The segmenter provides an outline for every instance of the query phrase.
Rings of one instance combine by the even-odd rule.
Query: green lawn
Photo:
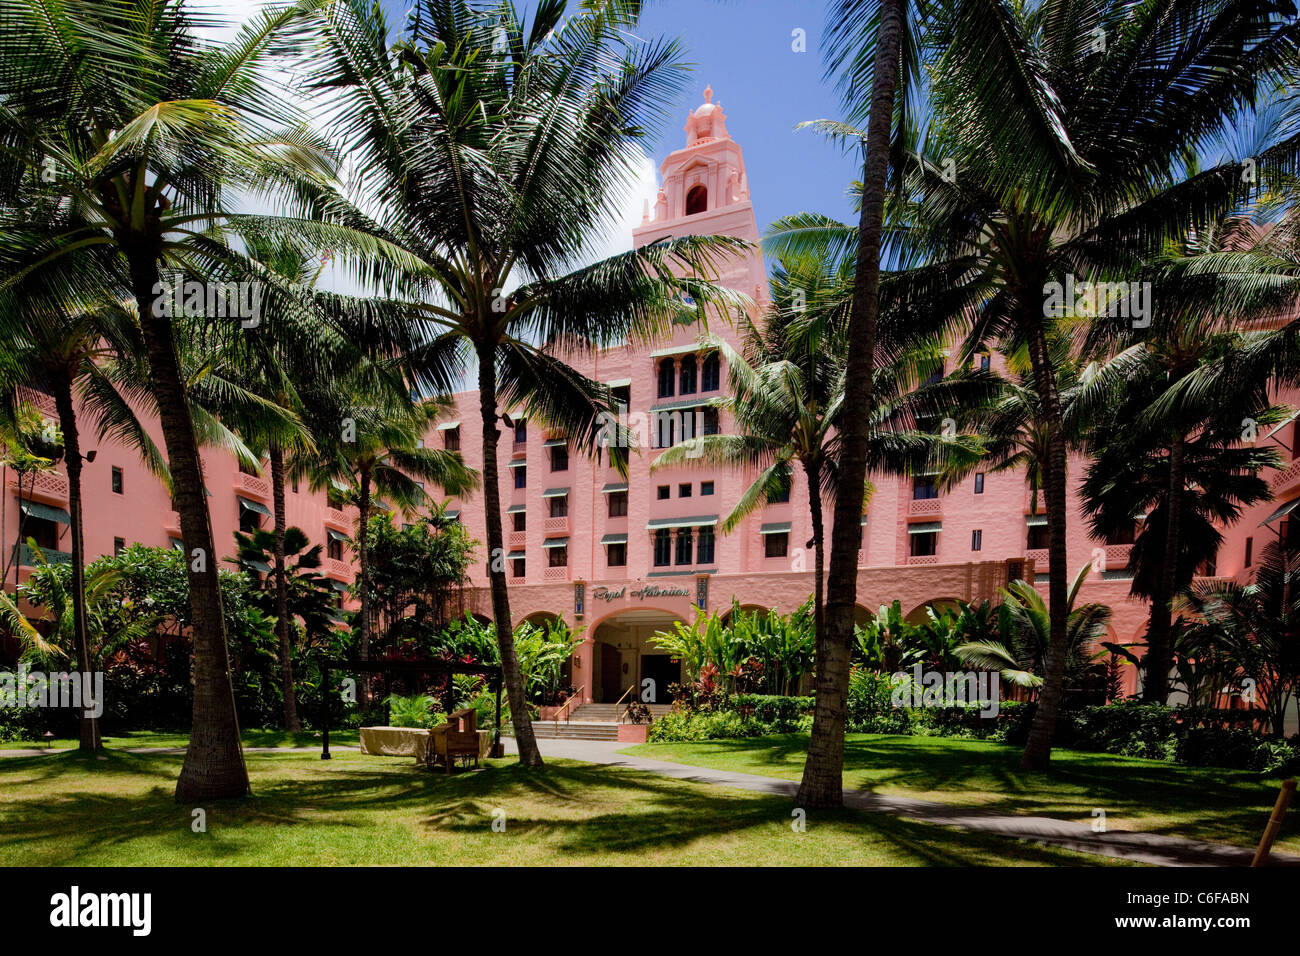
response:
[[[145,748],[185,748],[188,744],[189,732],[149,731],[130,731],[107,736],[106,747],[110,749]],[[282,730],[246,730],[240,733],[245,747],[321,747],[321,739],[317,734],[310,732],[292,734]],[[49,742],[15,741],[0,742],[0,750],[75,748],[78,744],[77,739],[57,738]],[[331,746],[356,746],[358,742],[358,730],[330,731]]]
[[[1182,767],[1168,763],[1076,751],[1054,751],[1051,770],[1043,774],[1027,773],[1017,767],[1022,749],[984,741],[943,738],[851,734],[846,741],[844,787],[920,798],[944,803],[1090,822],[1094,807],[1105,810],[1107,829],[1145,831],[1247,846],[1257,845],[1282,781],[1242,771]],[[797,780],[801,774],[807,747],[807,735],[782,735],[738,740],[638,745],[624,752],[644,757]],[[1300,853],[1300,812],[1291,811],[1275,848]]]
[[[792,832],[789,799],[675,780],[650,773],[557,760],[538,772],[521,769],[511,760],[487,761],[486,769],[447,776],[422,770],[409,759],[368,757],[349,751],[326,763],[310,753],[249,754],[248,763],[255,795],[245,800],[215,801],[207,808],[207,833],[191,832],[191,807],[176,805],[172,796],[180,755],[109,752],[96,757],[72,753],[0,759],[0,865],[335,865],[368,864],[547,865],[1112,865],[1114,860],[854,811],[811,816],[805,833]],[[504,810],[505,832],[492,831],[493,813]]]

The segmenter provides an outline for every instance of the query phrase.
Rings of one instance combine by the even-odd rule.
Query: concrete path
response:
[[[1105,833],[1092,832],[1090,824],[955,806],[905,797],[891,796],[851,789],[844,794],[845,804],[855,809],[880,812],[932,824],[955,827],[1051,845],[1087,853],[1114,856],[1141,863],[1165,866],[1248,866],[1253,858],[1253,849],[1142,832],[1112,830]],[[543,755],[652,772],[692,782],[723,786],[795,798],[797,782],[765,776],[686,765],[617,753],[629,745],[620,742],[538,738]],[[1271,865],[1300,866],[1300,856],[1273,852],[1270,856]],[[503,738],[507,753],[517,753],[514,738]]]

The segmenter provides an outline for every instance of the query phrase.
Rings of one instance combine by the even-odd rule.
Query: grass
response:
[[[1261,837],[1282,780],[1253,773],[1213,768],[1189,768],[1162,762],[1095,753],[1055,750],[1050,771],[1040,774],[1019,770],[1020,748],[981,740],[852,734],[846,740],[844,787],[952,804],[1091,823],[1096,807],[1105,811],[1107,829],[1144,831],[1253,847]],[[624,753],[699,766],[798,780],[801,775],[807,748],[807,735],[783,735],[748,739],[637,745]],[[1274,849],[1300,853],[1300,812],[1291,812]]]
[[[106,745],[107,749],[146,748],[183,748],[188,745],[189,735],[186,731],[175,732],[146,730],[121,732],[108,735]],[[313,732],[292,733],[276,729],[264,730],[255,729],[241,731],[244,747],[321,747],[321,738]],[[49,741],[0,741],[0,750],[53,749],[77,748],[78,740],[74,738],[57,738]],[[331,746],[358,746],[359,733],[355,730],[331,731],[330,738]]]
[[[250,754],[247,759],[254,795],[248,799],[215,801],[205,808],[207,832],[192,832],[192,807],[175,804],[172,794],[181,758],[173,754],[135,754],[111,749],[98,757],[73,753],[0,759],[0,864],[44,866],[343,865],[1112,865],[1119,861],[874,814],[846,811],[808,817],[806,833],[793,832],[789,799],[672,779],[646,772],[556,760],[540,771],[525,770],[511,760],[487,761],[484,769],[447,776],[423,770],[407,759],[367,757],[348,751],[325,763],[312,753]],[[504,811],[505,832],[491,828],[497,810]]]

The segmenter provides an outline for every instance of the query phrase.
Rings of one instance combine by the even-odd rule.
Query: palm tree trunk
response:
[[[90,692],[94,686],[92,677],[94,669],[89,644],[84,562],[84,541],[82,515],[82,490],[81,483],[82,461],[70,377],[64,376],[54,384],[56,404],[63,436],[65,464],[69,483],[69,499],[72,571],[71,597],[74,621],[74,642],[78,675],[83,693]],[[101,747],[98,719],[84,709],[85,699],[79,721],[79,749],[93,751]]]
[[[1045,652],[1044,679],[1038,698],[1036,711],[1021,762],[1022,769],[1045,770],[1050,762],[1052,744],[1063,694],[1064,675],[1067,656],[1067,517],[1067,452],[1061,405],[1041,317],[1033,311],[1034,296],[1025,292],[1017,297],[1023,304],[1020,326],[1027,331],[1034,377],[1040,398],[1040,412],[1047,427],[1047,461],[1045,471],[1045,502],[1049,533],[1048,547],[1049,599],[1049,645]]]
[[[804,467],[809,489],[810,514],[812,521],[813,539],[815,555],[814,610],[815,634],[820,635],[823,631],[824,601],[824,522],[820,483],[820,465],[815,461],[804,461]]]
[[[155,251],[138,249],[130,257],[133,293],[137,301],[174,490],[174,503],[178,512],[188,564],[188,582],[192,619],[194,694],[191,735],[176,789],[176,800],[186,803],[224,797],[245,796],[249,791],[232,684],[217,560],[204,488],[202,466],[169,318],[156,314],[154,290],[160,279]]]
[[[840,469],[836,485],[827,602],[824,611],[824,631],[816,637],[816,702],[806,764],[796,801],[803,808],[835,808],[843,806],[842,779],[851,644],[856,603],[857,565],[866,475],[878,305],[880,256],[891,127],[898,76],[904,0],[881,0],[873,70],[872,97],[865,149],[862,203],[857,242],[854,291],[849,322],[849,347],[842,424]]]
[[[541,768],[543,761],[534,736],[521,673],[514,645],[506,577],[497,459],[498,428],[496,404],[496,379],[493,351],[481,349],[478,355],[483,448],[482,477],[489,553],[488,568],[494,617],[504,679],[511,711],[511,720],[521,765]]]
[[[359,523],[357,539],[357,552],[359,567],[360,606],[358,614],[358,640],[360,661],[368,661],[371,630],[371,605],[369,591],[368,556],[368,526],[371,502],[370,494],[371,476],[367,467],[360,470],[358,503],[359,509]],[[370,674],[362,674],[361,687],[361,707],[368,707],[370,700]]]
[[[1177,582],[1180,549],[1181,513],[1184,479],[1185,441],[1180,433],[1171,445],[1169,457],[1169,481],[1166,506],[1166,530],[1162,568],[1151,600],[1144,670],[1143,700],[1148,703],[1166,704],[1169,691],[1169,672],[1171,664],[1171,603]]]
[[[287,577],[285,563],[285,532],[286,528],[284,458],[282,449],[276,442],[272,442],[269,449],[274,513],[274,557],[275,603],[277,619],[276,629],[279,646],[283,704],[283,717],[286,730],[297,733],[303,728],[297,712],[292,667],[291,621],[289,617]]]

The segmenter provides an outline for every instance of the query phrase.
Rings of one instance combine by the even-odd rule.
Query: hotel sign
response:
[[[653,585],[647,584],[629,591],[626,585],[619,588],[609,588],[602,586],[594,587],[591,592],[593,599],[609,602],[629,597],[643,601],[647,599],[667,597],[689,597],[690,593],[686,588],[678,587]]]

